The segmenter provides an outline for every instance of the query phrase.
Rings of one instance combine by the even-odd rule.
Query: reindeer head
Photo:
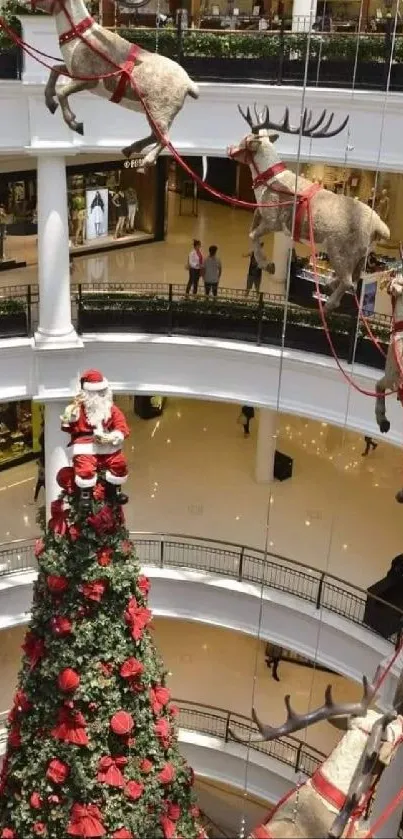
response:
[[[270,164],[274,163],[279,159],[273,147],[279,136],[279,132],[313,138],[327,138],[335,136],[343,131],[349,120],[348,115],[339,126],[330,130],[334,117],[333,111],[328,117],[325,109],[317,120],[313,121],[312,111],[305,108],[299,125],[294,127],[290,125],[288,108],[286,108],[282,122],[276,123],[270,119],[269,108],[265,107],[263,111],[259,112],[256,105],[254,105],[255,121],[254,123],[249,106],[246,113],[238,106],[240,114],[250,127],[251,131],[237,146],[230,146],[227,153],[231,158],[243,163],[250,163],[259,151],[264,150],[265,154],[265,161]]]

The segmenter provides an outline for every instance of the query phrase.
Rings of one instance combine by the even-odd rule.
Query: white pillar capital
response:
[[[36,349],[61,349],[74,346],[82,346],[71,321],[68,215],[66,173],[64,156],[39,156],[37,160],[38,202],[37,212],[38,222],[38,268],[39,290],[39,323],[35,338]]]
[[[273,478],[274,460],[277,436],[277,414],[274,410],[259,408],[257,416],[258,422],[255,468],[255,478],[258,483],[270,483]]]

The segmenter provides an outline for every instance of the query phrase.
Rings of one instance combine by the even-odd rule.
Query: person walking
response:
[[[251,290],[254,289],[257,295],[259,296],[262,277],[262,270],[259,266],[257,262],[253,251],[251,251],[243,256],[249,257],[249,264],[247,276],[246,283],[245,297],[248,297]],[[259,246],[263,247],[262,242]]]
[[[250,435],[250,423],[252,419],[254,419],[255,414],[253,406],[243,405],[241,409],[240,420],[244,428],[244,436],[246,437]]]
[[[188,269],[189,277],[186,289],[186,296],[188,296],[192,288],[193,295],[196,295],[198,290],[198,284],[203,267],[203,255],[201,249],[201,240],[193,239],[193,249],[189,252],[187,263],[185,267]]]
[[[216,245],[211,245],[209,248],[209,254],[204,263],[203,270],[203,274],[205,289],[205,295],[208,297],[212,291],[213,298],[217,297],[218,286],[222,271],[222,265],[220,260],[217,256],[217,251],[218,249]]]
[[[265,659],[268,669],[271,669],[272,678],[277,682],[281,681],[278,675],[278,669],[282,656],[282,648],[276,645],[272,645],[268,643],[265,650]]]
[[[362,457],[364,457],[368,456],[369,452],[371,449],[375,451],[378,445],[378,444],[374,442],[372,438],[369,436],[364,436],[365,445],[365,449],[362,453]]]
[[[38,468],[37,475],[37,479],[34,492],[34,501],[36,504],[41,488],[45,489],[45,468],[43,463],[39,459],[37,462]]]

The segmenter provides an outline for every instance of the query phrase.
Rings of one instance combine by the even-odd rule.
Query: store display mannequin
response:
[[[98,189],[96,194],[91,204],[90,211],[93,218],[94,227],[96,236],[100,236],[102,232],[104,215],[105,211],[105,207],[104,202]]]
[[[378,202],[377,211],[381,219],[386,223],[387,223],[389,215],[390,205],[390,201],[387,189],[383,188],[381,192],[381,195]]]
[[[82,245],[84,242],[86,231],[86,215],[85,200],[84,196],[77,195],[72,198],[72,216],[73,224],[74,246]]]
[[[113,204],[117,209],[117,222],[115,230],[115,234],[114,238],[118,238],[124,233],[124,229],[126,220],[128,213],[128,205],[126,197],[124,191],[121,189],[113,195],[112,200]]]
[[[136,191],[134,188],[130,188],[126,191],[126,195],[128,206],[128,217],[127,226],[129,231],[133,232],[135,224],[135,218],[137,213],[138,207],[138,200]]]

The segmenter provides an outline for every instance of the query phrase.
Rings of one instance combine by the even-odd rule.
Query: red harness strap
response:
[[[133,44],[131,47],[126,60],[122,65],[122,71],[116,88],[111,97],[110,101],[114,103],[120,103],[125,94],[127,86],[131,80],[131,74],[141,49],[138,45]]]
[[[346,801],[347,796],[326,778],[319,768],[314,774],[311,779],[311,784],[318,794],[339,811],[342,809]],[[354,822],[364,813],[368,803],[373,793],[373,786],[367,792],[360,803],[356,807],[350,818]]]
[[[306,211],[307,211],[310,201],[315,194],[322,188],[320,184],[314,183],[301,194],[298,193],[293,234],[293,241],[298,242],[300,241],[302,225]]]
[[[92,17],[88,16],[78,23],[71,29],[59,36],[59,42],[60,46],[61,46],[79,37],[95,23],[94,19]]]
[[[284,163],[278,162],[257,175],[253,182],[252,187],[254,188],[257,186],[265,184],[270,180],[285,171],[287,167]]]
[[[252,839],[271,839],[272,834],[271,834],[269,830],[266,826],[261,825],[254,829],[253,829],[250,835]]]

